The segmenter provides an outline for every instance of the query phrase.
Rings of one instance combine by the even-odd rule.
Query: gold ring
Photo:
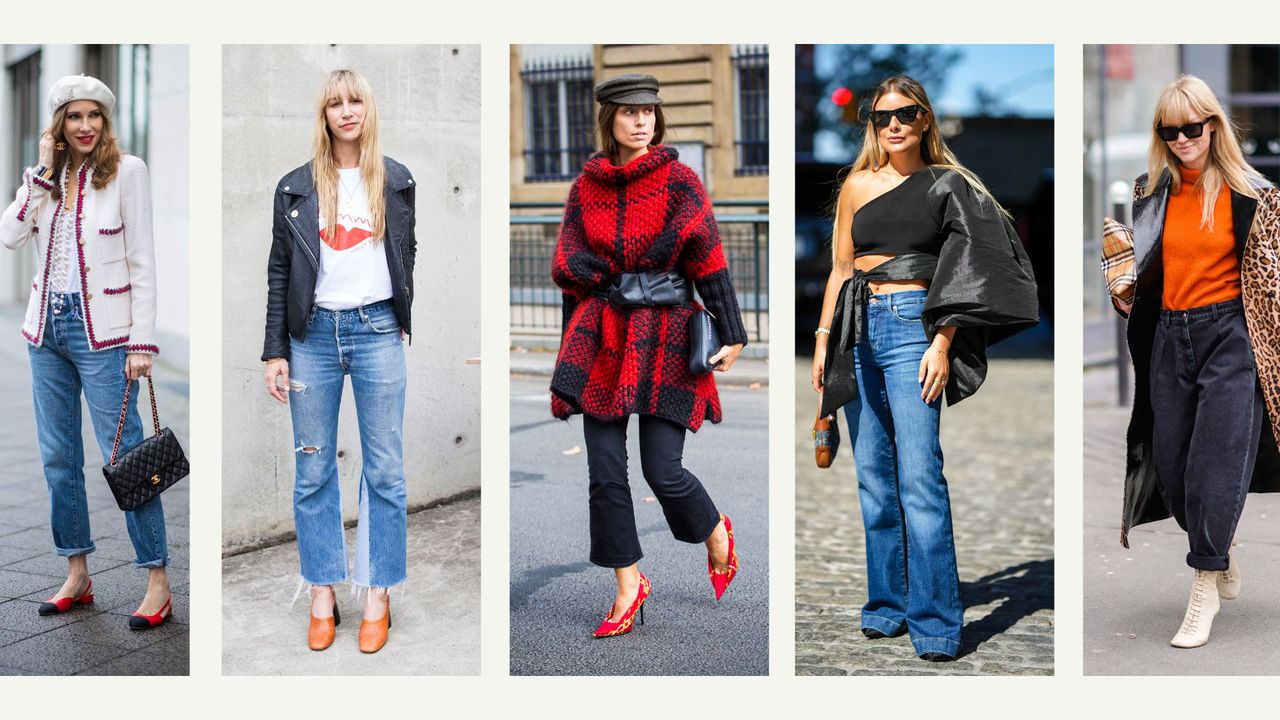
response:
[[[936,385],[938,385],[942,384],[942,381],[937,379],[936,378],[933,384]]]

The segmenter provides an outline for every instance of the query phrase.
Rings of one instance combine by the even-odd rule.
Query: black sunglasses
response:
[[[873,110],[870,114],[870,118],[875,128],[880,129],[890,126],[891,118],[896,117],[901,124],[909,124],[915,121],[922,109],[917,103],[892,110]]]
[[[1211,117],[1201,121],[1189,123],[1179,127],[1156,126],[1155,130],[1157,134],[1163,141],[1170,142],[1176,141],[1180,133],[1191,139],[1199,138],[1203,134],[1204,126],[1214,118]]]

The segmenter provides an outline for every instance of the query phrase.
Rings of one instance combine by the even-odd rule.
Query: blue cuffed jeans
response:
[[[360,586],[391,587],[406,578],[406,497],[402,448],[406,377],[403,343],[391,300],[347,310],[313,309],[305,340],[292,340],[290,364],[290,404],[295,450],[294,513],[302,577],[312,585],[331,585],[349,579],[340,498],[337,461],[337,433],[339,410],[346,374],[351,376],[362,454],[354,582]]]
[[[94,552],[85,487],[81,405],[82,391],[105,465],[110,459],[126,382],[124,348],[90,351],[79,293],[52,293],[47,307],[44,334],[40,347],[28,346],[37,432],[44,473],[50,496],[52,534],[57,555],[68,557]],[[125,514],[127,530],[135,553],[135,565],[146,568],[164,567],[168,562],[165,521],[159,495]],[[129,405],[120,444],[122,452],[145,439],[137,409],[138,383],[132,380]]]
[[[927,290],[912,290],[870,297],[866,310],[864,331],[853,351],[859,399],[845,407],[851,435],[866,539],[868,599],[861,612],[861,625],[892,636],[908,629],[917,654],[936,652],[954,657],[959,654],[963,616],[947,486],[942,473],[943,458],[939,438],[941,398],[927,404],[921,399],[920,364],[929,343],[920,320]]]

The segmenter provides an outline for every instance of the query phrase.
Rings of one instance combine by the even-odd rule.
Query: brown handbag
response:
[[[839,424],[834,412],[823,417],[820,409],[814,424],[813,436],[815,451],[815,460],[818,468],[830,468],[838,452],[840,440]]]

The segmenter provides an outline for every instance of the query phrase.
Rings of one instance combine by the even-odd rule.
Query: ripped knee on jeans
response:
[[[320,448],[315,446],[303,445],[295,448],[295,452],[299,452],[310,455],[313,455],[320,452]]]
[[[307,386],[305,383],[300,382],[296,380],[291,379],[288,384],[290,391],[300,393],[306,390]]]

